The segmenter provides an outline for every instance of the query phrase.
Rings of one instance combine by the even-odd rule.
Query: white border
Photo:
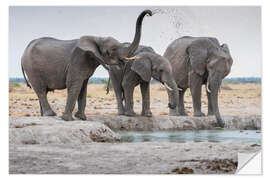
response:
[[[269,143],[270,135],[269,137],[270,119],[268,107],[270,109],[270,95],[266,92],[270,92],[269,80],[270,72],[267,68],[270,67],[269,45],[270,35],[270,28],[269,24],[270,10],[269,5],[267,0],[189,0],[134,0],[98,0],[94,1],[80,0],[40,0],[30,1],[16,0],[18,1],[10,0],[0,0],[0,13],[1,23],[0,27],[1,45],[0,63],[1,71],[0,81],[2,85],[0,89],[0,99],[2,100],[0,109],[2,118],[0,119],[1,137],[1,164],[0,168],[1,172],[1,178],[21,178],[29,179],[65,178],[70,179],[79,178],[76,176],[49,176],[51,177],[43,176],[32,176],[28,175],[26,176],[8,175],[8,107],[8,41],[8,6],[20,5],[27,6],[51,6],[60,5],[64,6],[93,5],[111,5],[115,6],[122,5],[144,6],[149,5],[153,6],[172,5],[170,6],[180,5],[184,6],[189,5],[205,5],[218,6],[222,5],[229,6],[262,6],[262,24],[263,28],[262,32],[263,50],[263,70],[262,83],[263,91],[262,89],[263,103],[263,153],[263,160],[264,158],[263,165],[266,169],[263,171],[264,175],[262,176],[225,176],[209,175],[205,178],[210,179],[240,178],[251,179],[258,178],[269,179],[269,172],[266,168],[269,167],[269,151],[270,153]],[[132,178],[136,179],[139,178],[150,178],[147,176],[125,176],[121,175],[107,176],[102,175],[98,177],[107,178],[123,179]],[[153,178],[172,178],[176,179],[183,178],[202,178],[198,175],[191,176],[185,175],[177,176],[172,175],[164,177],[155,175]],[[84,176],[80,176],[78,177],[88,179],[94,177]],[[3,177],[4,173],[6,177]]]

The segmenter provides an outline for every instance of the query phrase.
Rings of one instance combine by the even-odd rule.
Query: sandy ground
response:
[[[261,84],[227,84],[222,87],[219,97],[219,101],[220,111],[222,115],[261,115]],[[10,84],[9,103],[9,117],[40,116],[39,107],[39,103],[36,95],[33,90],[28,88],[25,84],[19,84]],[[112,89],[108,95],[106,95],[105,86],[104,84],[89,84],[88,89],[86,113],[87,116],[92,115],[115,115],[117,112],[116,98]],[[154,115],[168,115],[168,100],[167,93],[160,83],[151,85],[151,110]],[[54,111],[60,116],[64,110],[66,102],[66,90],[57,90],[48,94],[49,103],[50,103]],[[134,101],[134,109],[136,113],[140,114],[141,108],[141,96],[139,86],[135,88]],[[189,115],[193,114],[191,95],[189,91],[187,91],[185,97],[185,104],[186,110]],[[207,99],[204,86],[202,89],[202,111],[207,114]],[[74,112],[76,112],[75,108]]]
[[[224,143],[215,143],[205,142],[195,143],[191,142],[187,143],[151,142],[144,142],[142,143],[93,143],[86,145],[57,144],[53,145],[10,145],[10,173],[15,174],[22,174],[26,173],[35,174],[44,174],[48,173],[53,174],[137,174],[194,174],[216,173],[219,174],[235,173],[237,166],[237,155],[239,152],[246,153],[257,152],[261,146],[254,144]]]

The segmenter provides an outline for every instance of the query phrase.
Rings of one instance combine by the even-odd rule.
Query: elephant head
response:
[[[150,83],[151,77],[161,82],[166,88],[168,90],[169,100],[169,108],[173,109],[175,110],[175,114],[170,114],[173,115],[177,115],[177,109],[179,102],[178,103],[179,97],[179,89],[173,77],[171,64],[170,63],[167,59],[155,53],[149,52],[142,52],[144,53],[139,53],[136,57],[136,58],[132,64],[131,69],[132,70],[138,74],[142,79],[143,80]]]
[[[120,63],[124,59],[126,59],[131,56],[135,52],[139,45],[141,34],[141,30],[143,18],[147,15],[148,15],[152,16],[152,12],[149,10],[144,10],[139,16],[137,19],[135,36],[133,41],[128,47],[124,47],[120,42],[115,39],[111,37],[102,38],[91,36],[84,36],[79,39],[77,45],[78,48],[85,52],[86,52],[97,60],[100,64],[105,65],[105,64],[110,65],[116,65]]]
[[[210,96],[213,112],[216,117],[219,126],[224,127],[225,124],[220,115],[218,104],[218,91],[221,85],[222,81],[230,72],[233,61],[227,44],[219,45],[219,43],[210,39],[206,40],[204,39],[194,41],[187,49],[187,52],[189,56],[191,68],[197,74],[202,77],[207,77],[206,81],[206,85],[207,93],[210,93]]]

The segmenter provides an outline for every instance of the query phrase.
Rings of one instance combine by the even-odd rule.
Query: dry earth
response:
[[[222,115],[261,115],[261,84],[225,84],[221,90],[219,97],[219,101],[220,111]],[[9,117],[40,116],[39,107],[39,103],[36,95],[32,89],[27,88],[25,84],[10,84],[9,105]],[[115,99],[113,90],[106,96],[105,85],[103,84],[88,84],[88,91],[86,113],[87,116],[92,115],[115,115],[117,111],[116,99]],[[168,100],[167,93],[160,83],[155,84],[151,84],[151,110],[154,115],[168,115]],[[48,94],[49,103],[50,103],[54,111],[59,115],[64,111],[66,100],[66,90],[57,90]],[[134,108],[136,113],[140,115],[141,107],[141,96],[139,87],[136,87],[134,97]],[[185,104],[187,112],[190,116],[193,114],[192,104],[190,92],[187,90],[185,98]],[[202,111],[207,114],[207,100],[204,86],[202,89],[203,94],[202,97]]]
[[[35,145],[10,145],[10,173],[15,174],[44,174],[48,173],[53,174],[138,174],[160,174],[189,173],[219,173],[234,173],[237,166],[237,152],[257,152],[261,147],[250,144],[222,143],[213,143],[205,142],[195,143],[191,142],[187,143],[151,142],[144,142],[142,143],[92,143],[85,145],[62,144],[48,145],[39,144]]]

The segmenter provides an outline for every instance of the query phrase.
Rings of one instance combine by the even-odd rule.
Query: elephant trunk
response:
[[[163,82],[167,84],[170,89],[167,88],[168,95],[169,99],[169,103],[168,105],[170,109],[170,115],[172,116],[176,116],[178,115],[179,101],[179,90],[176,83],[174,82],[176,81],[170,80],[167,82]]]
[[[223,128],[225,125],[225,123],[221,117],[219,110],[218,101],[218,91],[221,84],[221,80],[217,80],[213,81],[213,80],[209,83],[208,87],[211,92],[210,93],[210,98],[213,112],[214,112],[218,125]]]
[[[127,57],[129,57],[133,55],[133,54],[137,49],[139,45],[141,36],[141,32],[142,22],[145,15],[147,14],[151,16],[152,16],[152,11],[150,10],[145,10],[138,16],[136,24],[136,30],[133,42],[130,45],[127,49]]]

